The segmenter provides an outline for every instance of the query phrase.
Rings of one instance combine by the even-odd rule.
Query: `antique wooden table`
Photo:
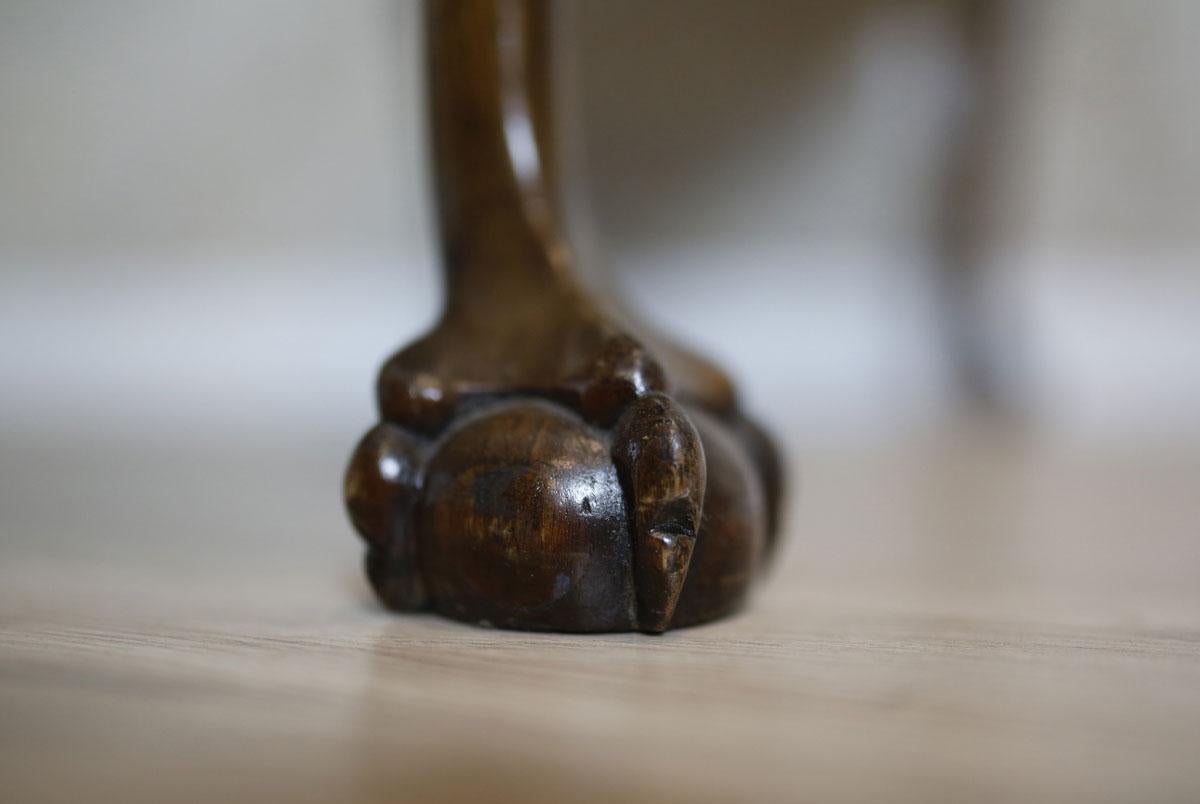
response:
[[[653,636],[631,633],[578,636],[489,630],[419,612],[387,613],[369,593],[337,493],[356,421],[344,431],[257,438],[180,429],[125,439],[4,432],[0,466],[0,801],[377,801],[1200,801],[1200,444],[1086,447],[970,424],[874,446],[805,448],[796,436],[784,439],[786,463],[802,469],[802,491],[792,484],[775,563],[746,608],[723,620]],[[455,393],[481,388],[474,373],[493,373],[490,394],[515,375],[539,393],[563,391],[561,365],[545,354],[486,340],[497,359],[480,360],[480,347],[438,351],[438,361],[484,364],[446,374]],[[512,222],[491,207],[489,175],[470,172],[457,183],[490,202],[461,214],[504,243],[531,220]],[[670,624],[674,601],[651,600],[628,626],[660,631]],[[689,397],[738,421],[731,397],[697,381]],[[577,330],[580,310],[562,304],[554,333]],[[477,272],[473,287],[502,286],[514,276]],[[776,432],[804,432],[803,425],[776,415]],[[527,279],[522,299],[549,282],[546,274]],[[532,315],[515,320],[513,342],[521,341]]]

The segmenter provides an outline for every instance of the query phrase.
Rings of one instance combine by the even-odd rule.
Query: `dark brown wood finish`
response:
[[[552,121],[547,1],[543,0],[432,0],[428,6],[428,46],[435,177],[447,296],[443,317],[430,333],[393,355],[381,369],[377,389],[381,420],[358,444],[345,478],[345,496],[352,522],[367,543],[367,575],[384,604],[399,611],[431,609],[451,618],[508,628],[589,632],[631,630],[658,632],[719,617],[738,606],[773,543],[781,484],[779,463],[770,440],[739,412],[729,378],[708,362],[607,312],[609,308],[582,286],[564,226]]]

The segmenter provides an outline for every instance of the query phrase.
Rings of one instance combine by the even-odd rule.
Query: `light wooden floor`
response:
[[[1200,801],[1200,449],[1054,450],[1011,435],[966,431],[885,448],[811,451],[803,457],[803,493],[790,521],[787,547],[767,586],[744,614],[727,622],[652,638],[636,635],[573,637],[488,631],[424,617],[391,617],[373,606],[358,577],[358,548],[338,508],[339,473],[351,437],[293,447],[149,446],[79,442],[7,443],[0,459],[0,795],[2,801],[336,800],[445,801]]]

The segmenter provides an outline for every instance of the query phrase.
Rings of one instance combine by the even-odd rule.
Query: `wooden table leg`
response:
[[[542,0],[435,0],[428,5],[428,48],[435,182],[447,297],[444,313],[433,330],[387,360],[377,385],[381,422],[361,440],[346,475],[345,495],[352,522],[367,543],[367,573],[382,602],[397,610],[431,609],[454,618],[501,627],[571,631],[662,630],[719,617],[737,607],[770,549],[780,485],[779,464],[769,440],[739,412],[730,381],[708,362],[617,322],[583,285],[563,226],[550,98],[548,4]]]

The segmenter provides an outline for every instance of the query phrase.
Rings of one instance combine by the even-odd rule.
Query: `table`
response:
[[[347,432],[276,444],[214,439],[175,443],[44,437],[7,440],[0,457],[0,781],[6,801],[156,801],[192,800],[585,801],[1200,801],[1200,449],[1181,445],[1089,447],[1052,442],[1002,428],[968,425],[881,444],[789,450],[803,469],[779,560],[748,609],[730,620],[662,635],[567,636],[486,630],[426,616],[392,616],[377,608],[359,575],[359,549],[340,510],[339,483]]]

